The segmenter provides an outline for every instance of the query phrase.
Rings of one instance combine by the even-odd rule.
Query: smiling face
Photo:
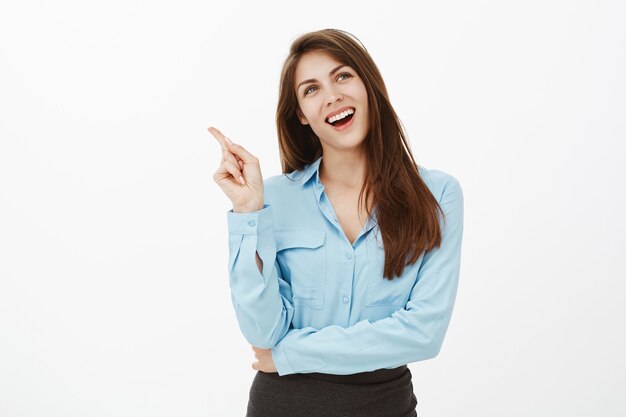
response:
[[[322,51],[310,51],[301,56],[295,71],[295,88],[299,107],[297,114],[302,125],[308,124],[320,140],[323,148],[330,147],[344,150],[357,148],[361,145],[369,130],[368,102],[367,91],[363,82],[352,67],[344,65],[329,54]]]

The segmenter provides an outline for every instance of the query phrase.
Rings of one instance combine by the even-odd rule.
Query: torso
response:
[[[363,206],[359,211],[358,202],[358,198],[360,190],[337,189],[324,185],[324,191],[332,205],[339,222],[348,240],[352,245],[358,236],[367,220],[367,212]]]

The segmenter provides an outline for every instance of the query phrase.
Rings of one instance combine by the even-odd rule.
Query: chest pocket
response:
[[[370,233],[366,241],[369,258],[369,265],[371,273],[367,275],[367,291],[365,297],[365,307],[377,307],[384,306],[393,307],[392,312],[405,305],[410,294],[412,284],[409,281],[408,277],[396,278],[390,281],[383,277],[384,267],[384,248],[380,231],[374,228]]]
[[[294,306],[304,306],[315,309],[323,309],[325,296],[326,284],[327,248],[325,244],[326,238],[326,232],[313,228],[295,228],[291,229],[275,229],[275,234],[277,257],[284,278],[291,286]]]

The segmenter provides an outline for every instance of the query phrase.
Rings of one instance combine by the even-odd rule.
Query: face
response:
[[[369,130],[368,103],[367,91],[363,82],[352,67],[343,65],[329,54],[321,51],[310,51],[301,57],[295,71],[295,87],[299,107],[297,114],[303,125],[309,124],[322,143],[323,149],[330,147],[340,150],[356,149],[361,145]],[[343,120],[337,119],[336,115],[345,116],[347,111],[348,115]]]

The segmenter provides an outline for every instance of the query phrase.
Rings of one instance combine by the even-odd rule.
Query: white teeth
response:
[[[345,118],[345,117],[354,113],[354,109],[349,109],[341,113],[331,117],[328,120],[329,123],[332,123],[338,120]]]

